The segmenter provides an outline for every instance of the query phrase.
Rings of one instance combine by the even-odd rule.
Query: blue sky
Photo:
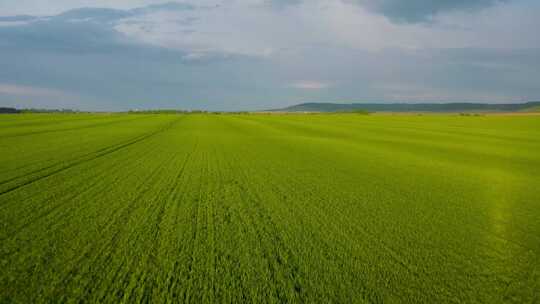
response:
[[[537,30],[540,26],[540,2],[530,0],[274,0],[207,0],[175,2],[140,0],[56,0],[0,0],[0,106],[74,108],[86,110],[117,110],[159,108],[228,110],[251,110],[273,108],[304,102],[440,102],[467,101],[500,103],[540,99],[540,39]]]

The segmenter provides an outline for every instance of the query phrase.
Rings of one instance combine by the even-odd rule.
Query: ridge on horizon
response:
[[[530,108],[540,107],[540,101],[529,101],[520,103],[486,103],[462,102],[434,103],[436,102],[418,103],[397,102],[391,103],[379,103],[375,102],[365,103],[341,103],[311,102],[298,104],[278,109],[268,110],[275,112],[342,112],[362,110],[376,112],[465,112],[469,111],[504,112],[509,112],[524,111]]]

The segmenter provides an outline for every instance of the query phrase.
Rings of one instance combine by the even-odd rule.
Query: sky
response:
[[[276,108],[307,102],[371,103],[474,102],[507,103],[540,100],[540,1],[534,0],[188,0],[179,3],[153,0],[0,0],[0,105],[23,108],[69,108],[83,110],[175,109],[234,110],[256,110]]]

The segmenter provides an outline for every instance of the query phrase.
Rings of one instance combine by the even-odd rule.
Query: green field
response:
[[[0,116],[0,303],[81,302],[219,303],[242,302],[338,303],[391,302],[538,303],[540,299],[540,116],[376,115],[232,115],[23,114]]]

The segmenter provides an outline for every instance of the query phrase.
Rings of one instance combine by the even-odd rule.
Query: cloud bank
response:
[[[459,11],[466,11],[473,12],[499,4],[508,0],[439,0],[435,1],[429,0],[409,0],[405,1],[401,0],[347,0],[353,3],[364,6],[369,9],[377,13],[383,14],[392,20],[399,22],[425,22],[432,21],[438,15],[443,13]]]
[[[540,40],[536,32],[540,22],[535,13],[540,7],[540,3],[523,0],[505,1],[487,0],[471,1],[323,0],[303,1],[271,0],[197,1],[162,3],[158,1],[66,1],[47,6],[45,1],[33,0],[8,5],[0,2],[0,51],[0,84],[4,85],[0,103],[19,104],[34,102],[56,106],[61,98],[63,106],[69,106],[72,98],[74,107],[86,109],[126,110],[132,108],[170,108],[231,110],[272,108],[308,101],[349,102],[422,102],[471,101],[508,102],[540,98]],[[37,93],[21,96],[14,87]],[[69,92],[60,98],[50,92]],[[6,10],[20,15],[5,15]]]

